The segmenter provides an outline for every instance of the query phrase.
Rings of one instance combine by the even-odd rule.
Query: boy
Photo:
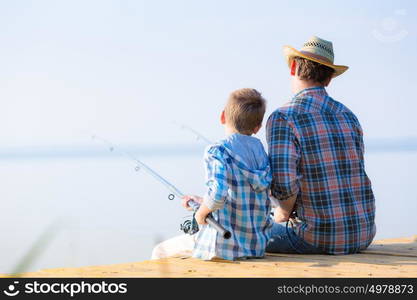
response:
[[[154,249],[152,258],[160,258],[174,255],[187,254],[192,251],[192,256],[200,259],[209,260],[215,257],[230,260],[242,258],[263,257],[265,252],[265,248],[270,236],[270,230],[273,221],[269,216],[271,210],[268,191],[271,180],[269,160],[260,140],[251,136],[260,130],[265,111],[265,101],[259,92],[254,89],[245,88],[232,92],[224,110],[221,114],[221,124],[225,125],[226,138],[206,149],[205,158],[207,191],[204,197],[194,196],[184,196],[182,205],[188,209],[188,201],[193,200],[201,204],[195,215],[196,221],[201,225],[198,234],[191,236],[182,236],[171,239],[160,244]],[[205,219],[209,213],[226,229],[232,233],[231,239],[225,239],[216,233],[215,229],[206,224]]]

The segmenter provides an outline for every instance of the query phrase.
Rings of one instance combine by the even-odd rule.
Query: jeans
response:
[[[282,224],[274,223],[272,229],[271,237],[267,244],[266,252],[275,253],[287,253],[310,254],[325,254],[325,252],[309,244],[296,235],[296,234],[291,227],[286,228],[285,222],[283,226]]]

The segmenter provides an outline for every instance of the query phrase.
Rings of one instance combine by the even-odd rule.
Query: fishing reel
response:
[[[195,219],[193,214],[191,219],[186,220],[180,224],[180,230],[184,232],[186,234],[192,235],[198,232],[199,230],[198,224]],[[175,196],[175,195],[171,193],[171,194],[168,195],[168,199],[170,200],[174,200]]]
[[[186,234],[192,235],[198,232],[199,230],[198,224],[195,219],[193,214],[193,216],[192,219],[185,220],[181,225],[180,223],[180,230],[184,232]]]

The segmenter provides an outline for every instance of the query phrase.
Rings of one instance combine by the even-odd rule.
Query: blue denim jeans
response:
[[[276,223],[274,223],[272,228],[272,232],[270,240],[269,240],[266,248],[266,252],[275,253],[287,253],[310,254],[325,254],[323,251],[309,244],[296,235],[293,229],[290,227],[287,228],[284,222],[284,225]]]

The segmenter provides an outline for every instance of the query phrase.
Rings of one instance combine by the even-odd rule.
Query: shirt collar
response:
[[[293,96],[292,101],[294,101],[298,98],[302,98],[303,96],[307,96],[307,95],[311,96],[320,94],[323,95],[327,95],[327,93],[324,87],[322,86],[318,86],[316,87],[312,87],[304,89],[297,93]]]

